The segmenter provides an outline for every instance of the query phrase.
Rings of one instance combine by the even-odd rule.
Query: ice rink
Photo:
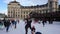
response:
[[[31,24],[34,25],[36,29],[36,32],[41,32],[43,34],[60,34],[60,22],[58,22],[54,21],[53,24],[48,24],[48,21],[47,24],[45,24],[44,28],[41,22],[40,24],[37,23],[32,24],[34,23]],[[3,31],[1,28],[0,30],[0,34],[25,34],[25,24],[23,20],[20,20],[19,25],[17,22],[17,28],[16,29],[12,26],[10,26],[9,31],[10,32],[6,32],[4,27]],[[28,30],[28,34],[31,34],[31,30],[29,28]]]

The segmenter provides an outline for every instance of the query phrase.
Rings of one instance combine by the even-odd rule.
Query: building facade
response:
[[[29,13],[33,12],[42,13],[46,13],[58,11],[58,6],[59,8],[58,1],[59,0],[48,0],[48,2],[47,3],[43,5],[31,6],[21,6],[23,5],[19,4],[20,3],[16,1],[16,0],[13,1],[8,4],[8,17],[15,18],[22,19],[26,18]]]

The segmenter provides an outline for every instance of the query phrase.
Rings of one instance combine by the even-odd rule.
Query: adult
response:
[[[12,20],[12,26],[13,24],[16,29],[17,21],[16,20]]]
[[[29,27],[31,30],[31,25],[32,21],[29,15],[25,20],[26,26],[25,24],[25,28],[26,34],[27,34],[28,30]]]
[[[7,20],[4,19],[4,25],[6,28],[6,32],[8,32],[10,24],[11,24],[9,19]]]
[[[44,17],[42,23],[44,28],[46,21],[46,20]]]

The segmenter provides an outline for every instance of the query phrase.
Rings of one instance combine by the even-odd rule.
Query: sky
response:
[[[21,5],[26,6],[36,5],[40,5],[45,4],[49,1],[47,0],[16,0],[16,1],[20,2]],[[15,0],[1,0],[0,1],[0,13],[7,14],[7,10],[9,9],[7,9],[9,1],[10,2]],[[60,4],[60,0],[58,0],[58,4]]]

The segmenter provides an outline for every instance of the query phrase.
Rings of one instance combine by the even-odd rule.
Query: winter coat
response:
[[[4,26],[6,27],[11,25],[9,24],[11,24],[9,20],[4,20]]]

